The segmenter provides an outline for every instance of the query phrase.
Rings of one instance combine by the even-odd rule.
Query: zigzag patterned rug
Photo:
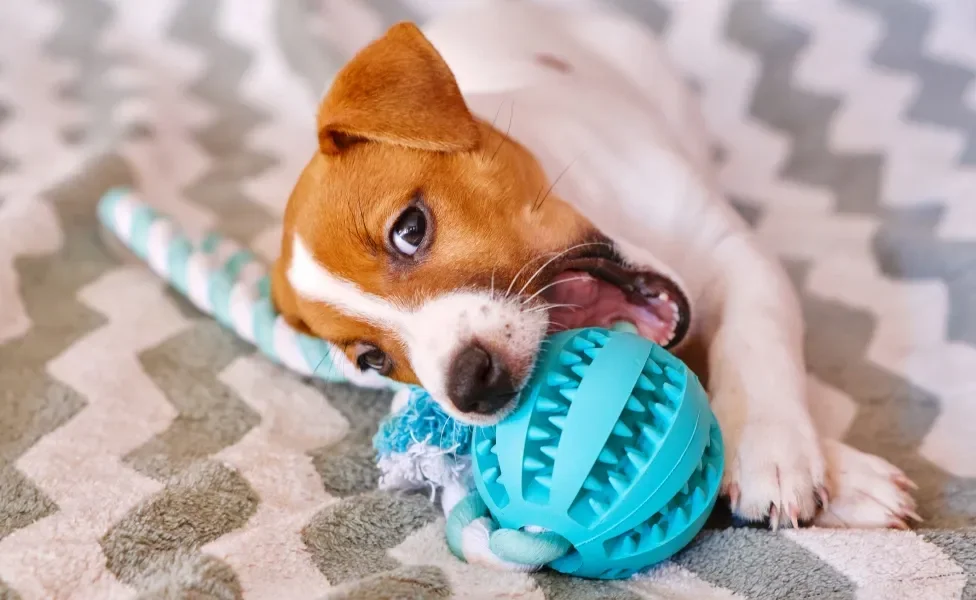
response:
[[[39,0],[0,3],[0,599],[264,598],[828,598],[943,599],[976,597],[976,16],[976,5],[962,0],[612,0],[659,32],[702,94],[705,113],[722,145],[723,183],[765,242],[779,251],[801,293],[808,319],[809,383],[821,427],[897,464],[917,482],[925,528],[914,532],[710,530],[676,560],[630,582],[595,583],[542,574],[493,573],[456,562],[443,543],[443,523],[424,497],[378,493],[369,439],[390,400],[384,393],[308,383],[273,366],[165,288],[142,266],[123,263],[99,237],[94,206],[106,188],[125,183],[181,222],[218,227],[270,259],[275,255],[283,202],[315,142],[311,127],[315,103],[329,77],[349,54],[397,19],[423,20],[448,4],[432,0],[223,0]]]

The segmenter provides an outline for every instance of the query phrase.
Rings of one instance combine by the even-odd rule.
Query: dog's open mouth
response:
[[[640,271],[625,267],[612,250],[601,250],[561,261],[543,294],[546,301],[553,306],[549,311],[550,333],[567,329],[586,327],[610,327],[618,322],[624,321],[633,324],[642,336],[668,348],[680,343],[688,331],[690,323],[690,305],[684,293],[671,279],[652,271]]]

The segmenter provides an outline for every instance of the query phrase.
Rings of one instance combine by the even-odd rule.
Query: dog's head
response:
[[[354,364],[405,382],[422,384],[449,413],[471,423],[498,421],[513,405],[517,393],[528,377],[545,334],[552,329],[609,323],[619,318],[635,322],[643,334],[664,343],[677,341],[687,328],[687,301],[674,284],[659,275],[627,269],[592,225],[550,191],[552,184],[528,150],[470,113],[448,66],[415,26],[401,23],[361,51],[337,76],[318,113],[319,148],[302,173],[287,206],[281,255],[272,275],[275,304],[289,322],[341,347]]]

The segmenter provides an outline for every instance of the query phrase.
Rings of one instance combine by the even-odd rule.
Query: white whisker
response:
[[[546,290],[558,284],[567,283],[575,281],[581,281],[590,279],[590,276],[577,276],[579,277],[574,277],[555,281],[548,284],[537,291],[531,296],[522,302],[522,304],[526,304],[535,298],[540,294]]]
[[[516,295],[521,295],[528,287],[535,278],[548,266],[557,259],[574,250],[583,247],[594,245],[607,245],[602,242],[591,242],[574,245],[558,253],[550,259],[538,269],[536,271],[526,282]]]
[[[528,314],[556,308],[569,308],[578,309],[583,308],[579,305],[573,304],[545,304],[522,311]]]
[[[528,266],[541,259],[550,255],[548,254],[543,254],[532,259],[525,263],[519,270],[513,278],[505,293],[504,297],[507,298],[510,296],[513,287],[518,279]]]

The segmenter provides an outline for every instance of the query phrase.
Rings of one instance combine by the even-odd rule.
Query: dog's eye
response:
[[[383,351],[373,346],[363,344],[357,356],[356,363],[359,369],[363,371],[373,370],[383,375],[388,374],[392,367],[392,363]]]
[[[427,231],[427,219],[424,213],[420,208],[413,206],[405,210],[394,223],[390,233],[390,242],[399,253],[408,256],[413,256],[418,250],[423,241]]]

